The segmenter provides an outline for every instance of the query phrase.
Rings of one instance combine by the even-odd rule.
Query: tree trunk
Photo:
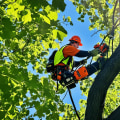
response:
[[[85,116],[85,120],[102,120],[102,114],[104,106],[104,103],[107,91],[109,87],[113,81],[115,77],[116,77],[120,70],[120,44],[112,55],[107,61],[104,67],[99,73],[96,77],[94,82],[90,89],[87,101],[87,106]],[[112,114],[111,115],[112,117]],[[120,117],[119,118],[120,120]]]

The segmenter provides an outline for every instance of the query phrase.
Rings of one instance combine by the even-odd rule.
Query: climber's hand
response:
[[[94,49],[90,51],[89,52],[91,56],[97,56],[95,55],[99,54],[100,50],[97,48],[95,49]]]

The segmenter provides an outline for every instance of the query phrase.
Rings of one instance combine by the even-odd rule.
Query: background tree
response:
[[[58,42],[63,40],[63,38],[67,36],[67,32],[61,24],[61,20],[58,20],[58,15],[60,12],[64,12],[66,5],[64,0],[38,0],[34,1],[30,0],[2,0],[0,3],[0,82],[0,119],[20,119],[24,118],[28,119],[32,119],[36,116],[40,118],[44,117],[47,119],[77,119],[77,118],[71,105],[64,104],[60,99],[59,94],[62,94],[65,90],[60,86],[58,95],[55,93],[56,87],[56,83],[51,80],[50,76],[45,76],[45,67],[47,60],[46,55],[50,54],[49,53],[49,48],[59,48]],[[112,33],[112,37],[108,35],[105,40],[108,44],[110,42],[110,50],[108,54],[108,61],[104,68],[96,77],[94,83],[92,77],[87,80],[80,82],[80,87],[84,95],[88,96],[88,100],[80,100],[80,109],[79,113],[82,119],[98,120],[102,120],[102,114],[103,112],[103,117],[107,118],[108,114],[110,120],[114,119],[115,120],[114,116],[119,118],[119,106],[119,77],[119,72],[120,64],[119,66],[120,57],[119,52],[120,46],[118,46],[120,39],[119,35],[120,29],[119,25],[120,9],[119,5],[120,1],[116,0],[104,0],[100,1],[90,0],[85,1],[83,0],[71,0],[75,6],[77,11],[81,16],[77,19],[81,22],[84,22],[85,15],[88,15],[91,23],[89,30],[96,29],[100,32],[100,36],[103,40],[107,33]],[[63,22],[67,22],[73,25],[70,17],[63,17]],[[37,72],[36,74],[32,73],[28,68],[29,64]],[[30,114],[30,108],[35,108],[36,112],[34,114]],[[105,99],[105,105],[103,111],[103,103]],[[101,34],[102,31],[105,31],[104,34]],[[113,111],[118,107],[118,108],[114,113]],[[87,103],[87,109],[85,108]]]
[[[59,12],[65,10],[65,4],[63,0],[61,5],[56,3],[56,0],[51,4],[44,0],[31,1],[29,0],[4,0],[0,2],[0,61],[0,78],[1,82],[0,87],[0,119],[21,119],[25,117],[30,118],[37,116],[40,118],[44,117],[46,114],[50,118],[59,117],[60,111],[63,111],[62,107],[63,105],[62,101],[60,101],[60,97],[55,94],[55,82],[49,81],[50,77],[46,77],[44,76],[40,77],[39,74],[43,74],[45,70],[46,60],[45,55],[47,55],[50,48],[55,48],[60,46],[55,40],[55,39],[59,38],[60,42],[67,34],[66,30],[61,26],[59,20],[57,20]],[[37,74],[32,74],[28,69],[28,64],[31,64],[33,69],[36,70]],[[36,109],[36,113],[34,115],[30,115],[29,108],[33,107]],[[55,104],[58,103],[58,106]],[[28,94],[29,91],[29,96]]]

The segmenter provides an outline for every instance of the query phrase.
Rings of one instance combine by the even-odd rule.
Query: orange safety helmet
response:
[[[79,36],[73,36],[69,41],[73,40],[74,41],[78,42],[80,47],[81,46],[82,46],[81,40]]]

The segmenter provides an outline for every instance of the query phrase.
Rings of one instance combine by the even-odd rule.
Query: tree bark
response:
[[[120,70],[120,44],[115,51],[107,61],[104,67],[99,73],[96,77],[94,82],[89,92],[87,102],[87,106],[85,114],[85,120],[102,120],[103,118],[102,119],[102,114],[104,106],[104,103],[107,91],[109,87],[113,81],[115,77],[116,77]],[[112,117],[112,114],[111,115]],[[120,120],[120,117],[119,118]]]

